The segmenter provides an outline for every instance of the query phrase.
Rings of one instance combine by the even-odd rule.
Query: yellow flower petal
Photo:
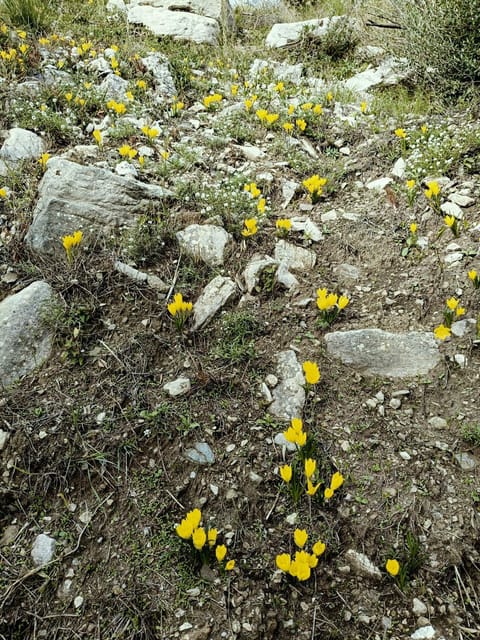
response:
[[[388,559],[386,563],[385,567],[387,571],[390,575],[394,577],[399,573],[400,567],[399,562],[395,559]]]
[[[294,539],[295,543],[299,548],[303,548],[306,543],[308,538],[308,534],[306,530],[301,530],[297,528],[294,532]]]

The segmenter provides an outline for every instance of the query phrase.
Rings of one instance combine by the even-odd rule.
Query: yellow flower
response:
[[[436,338],[441,340],[445,340],[446,338],[451,336],[451,332],[450,328],[445,326],[442,324],[435,328],[434,333],[434,334]]]
[[[256,234],[258,230],[257,226],[257,222],[256,218],[251,218],[243,220],[244,228],[241,233],[244,237],[248,237],[252,236]]]
[[[215,553],[217,561],[220,562],[225,558],[227,551],[227,549],[225,545],[218,545],[215,550]]]
[[[324,553],[326,548],[326,544],[320,540],[319,540],[312,546],[312,550],[314,554],[318,557],[320,557]]]
[[[427,184],[427,190],[424,192],[426,197],[429,199],[436,197],[440,194],[440,187],[437,181],[432,181],[428,183]]]
[[[235,560],[231,559],[226,563],[225,568],[226,571],[230,571],[234,569],[235,565]]]
[[[297,577],[298,581],[303,581],[308,580],[311,574],[311,570],[309,565],[307,562],[303,562],[296,559],[291,563],[289,572],[293,577]]]
[[[456,309],[456,316],[458,317],[464,315],[466,310],[465,309],[465,308],[458,306]]]
[[[66,252],[67,259],[69,263],[72,261],[72,255],[73,249],[79,245],[82,240],[83,236],[83,232],[81,230],[77,230],[71,235],[67,235],[62,238],[62,243],[64,248]]]
[[[203,99],[203,103],[207,110],[211,108],[211,106],[220,103],[224,97],[220,94],[216,93],[204,97]]]
[[[318,564],[318,557],[314,554],[306,554],[306,561],[311,569],[315,568]]]
[[[385,567],[388,573],[393,577],[394,577],[399,573],[400,567],[399,563],[397,560],[393,559],[389,559],[386,563]]]
[[[99,145],[102,144],[102,135],[100,130],[96,129],[93,130],[92,135],[95,140]]]
[[[50,157],[50,154],[48,153],[43,153],[40,157],[38,161],[43,169],[45,170],[46,169],[46,165]]]
[[[290,567],[291,563],[291,558],[289,554],[285,553],[283,554],[278,554],[276,557],[276,565],[281,571],[285,572],[289,572]]]
[[[277,92],[281,92],[284,91],[284,83],[281,81],[280,81],[274,86],[274,90]]]
[[[317,492],[321,484],[321,482],[320,482],[315,485],[314,486],[310,479],[311,478],[307,478],[307,487],[306,494],[310,496],[314,496]]]
[[[312,109],[313,108],[313,104],[312,102],[308,102],[301,105],[301,109],[304,111],[308,111]]]
[[[266,199],[264,198],[259,198],[258,202],[257,203],[257,211],[261,214],[265,213],[266,205]]]
[[[269,112],[265,109],[260,109],[255,112],[257,117],[259,118],[261,122],[265,121],[267,117],[268,113]]]
[[[423,134],[426,134],[428,130],[428,126],[425,124],[424,123],[421,127],[421,130]]]
[[[316,462],[315,460],[311,458],[307,458],[304,462],[305,474],[308,479],[312,477],[316,470]]]
[[[146,90],[147,86],[147,85],[146,81],[142,80],[138,80],[136,82],[136,86],[140,89],[142,90]]]
[[[138,151],[134,149],[129,145],[125,144],[118,148],[118,152],[121,157],[126,157],[130,159],[133,159],[138,153]]]
[[[290,219],[277,219],[276,222],[276,228],[279,230],[283,230],[288,231],[292,228],[292,223]]]
[[[125,92],[125,96],[130,102],[134,101],[134,96],[132,92],[131,91],[127,91]]]
[[[270,125],[274,124],[278,119],[279,118],[279,114],[275,113],[268,113],[266,117],[267,124]]]
[[[286,464],[284,465],[279,468],[281,478],[287,483],[291,482],[292,474],[292,468],[290,465]]]
[[[165,150],[161,150],[160,153],[160,155],[164,161],[167,161],[169,157],[170,153],[169,152]]]
[[[144,125],[141,129],[142,133],[143,133],[151,140],[155,139],[159,134],[159,130],[155,128]]]
[[[337,305],[340,310],[341,310],[345,308],[349,303],[349,299],[347,296],[343,295],[342,295],[338,298]]]
[[[397,128],[394,132],[397,137],[402,138],[406,138],[406,133],[404,129],[402,128]]]
[[[217,529],[213,528],[208,530],[207,538],[209,546],[212,547],[215,545],[217,538],[218,533]]]
[[[294,126],[293,123],[288,122],[284,122],[282,126],[285,131],[290,134],[293,130]]]
[[[413,179],[411,179],[406,181],[406,185],[409,190],[411,190],[415,187],[416,181]]]
[[[295,106],[292,104],[290,104],[287,111],[288,115],[292,115],[293,114],[295,110]]]
[[[195,529],[192,534],[192,541],[194,546],[196,550],[201,550],[205,544],[207,539],[205,531],[202,527],[198,527],[200,528]]]
[[[409,227],[410,232],[412,235],[416,233],[417,231],[417,224],[414,222],[412,222]]]
[[[319,176],[318,174],[314,174],[309,178],[305,179],[302,184],[307,190],[311,195],[320,196],[322,193],[323,186],[327,183],[327,179]]]
[[[176,533],[183,539],[189,540],[192,535],[193,531],[192,523],[185,519],[183,519],[180,524],[176,527]]]
[[[360,105],[360,109],[362,114],[365,114],[367,112],[368,108],[367,102],[361,102]]]
[[[231,95],[235,97],[236,96],[238,92],[239,86],[238,84],[235,84],[231,85]]]
[[[343,475],[339,472],[338,471],[333,474],[333,475],[331,479],[330,486],[330,488],[334,491],[335,491],[343,485],[344,479]]]
[[[308,538],[308,534],[306,530],[301,530],[297,528],[294,532],[294,539],[295,543],[299,548],[303,548],[306,543]]]
[[[328,500],[332,498],[334,494],[334,490],[330,487],[326,487],[324,491],[324,496],[325,500]]]
[[[178,315],[186,317],[192,311],[193,307],[193,303],[184,301],[182,293],[178,293],[174,295],[174,301],[168,304],[167,308],[170,314],[174,317]],[[200,512],[197,508],[193,513]],[[200,514],[198,522],[200,521],[201,514]]]
[[[323,113],[323,109],[321,105],[320,104],[316,104],[313,109],[313,113],[316,115],[320,115]]]
[[[459,300],[453,297],[447,299],[446,302],[447,307],[452,311],[454,311],[457,307],[459,304]]]
[[[321,376],[319,371],[318,366],[315,362],[309,361],[305,361],[303,364],[303,369],[305,376],[306,382],[309,384],[314,385],[319,382]]]
[[[6,198],[7,196],[7,189],[5,188],[0,188],[0,198]]]
[[[476,270],[472,270],[468,272],[468,276],[471,281],[475,281],[475,280],[477,277],[477,272]]]
[[[333,93],[330,91],[329,91],[326,96],[326,100],[329,102],[332,102],[334,98]]]
[[[307,122],[303,119],[296,119],[295,123],[296,125],[302,132],[305,131],[305,130],[307,126]]]

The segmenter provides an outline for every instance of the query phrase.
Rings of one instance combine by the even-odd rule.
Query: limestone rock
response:
[[[49,563],[52,559],[54,555],[56,546],[56,540],[53,538],[45,534],[39,534],[35,539],[32,547],[31,554],[35,566],[42,566]]]
[[[211,266],[217,266],[223,264],[225,248],[231,237],[223,228],[215,225],[205,224],[206,225],[192,224],[176,234],[177,239],[182,250],[189,255],[196,259],[200,259],[207,264]]]
[[[161,187],[118,176],[107,170],[94,166],[84,166],[59,158],[51,158],[39,186],[39,197],[33,215],[33,221],[26,235],[26,240],[31,247],[39,252],[48,253],[63,250],[61,238],[79,229],[92,233],[107,232],[122,228],[128,228],[135,224],[136,216],[142,213],[149,202],[153,200],[160,200],[171,193]]]
[[[168,98],[172,99],[173,96],[177,95],[177,91],[175,87],[174,81],[169,69],[168,59],[160,53],[154,52],[141,59],[142,63],[145,67],[154,77],[156,93]]]
[[[304,378],[302,367],[298,361],[295,351],[291,350],[287,350],[277,354],[277,364],[276,375],[279,379],[279,382],[272,392],[274,399],[268,410],[273,416],[287,420],[294,418],[301,418],[305,401]]]
[[[161,291],[165,291],[169,289],[168,283],[166,283],[157,276],[145,273],[134,268],[129,265],[117,260],[114,263],[114,269],[119,272],[137,282],[143,282],[155,289]]]
[[[255,78],[262,73],[264,69],[268,69],[269,74],[276,80],[287,81],[297,85],[301,83],[302,79],[303,67],[301,63],[293,65],[287,63],[283,63],[270,60],[255,59],[250,68],[249,73],[250,77]]]
[[[440,360],[440,356],[436,342],[432,333],[428,332],[389,333],[379,329],[362,329],[342,332],[333,332],[325,335],[325,339],[328,353],[341,359],[343,363],[349,365],[367,375],[380,375],[390,377],[405,377],[423,375],[430,371]]]
[[[344,81],[344,85],[347,89],[361,93],[366,91],[375,86],[389,86],[397,84],[408,76],[408,72],[403,67],[403,62],[391,57],[386,60],[377,68],[369,68]]]
[[[304,271],[311,271],[316,263],[316,254],[312,251],[299,246],[294,245],[283,240],[278,240],[275,246],[274,258],[279,263],[283,263],[288,269]]]
[[[42,364],[50,356],[52,345],[52,332],[42,325],[42,313],[46,305],[53,297],[53,291],[48,283],[37,280],[21,291],[4,299],[0,304],[0,386],[7,386],[22,376],[27,374]]]
[[[235,293],[237,288],[235,282],[229,278],[225,277],[219,275],[209,282],[194,305],[193,326],[192,330],[195,331],[204,326],[213,316],[218,310],[222,308]]]
[[[273,267],[277,265],[276,261],[268,255],[262,256],[258,254],[254,254],[249,262],[246,266],[243,273],[243,278],[248,293],[252,293],[252,292],[258,283],[261,274],[266,267]]]
[[[23,160],[29,160],[38,159],[46,149],[44,141],[36,134],[30,131],[16,127],[9,130],[8,135],[0,150],[0,175],[6,175],[8,165],[17,163]]]
[[[266,45],[273,48],[278,48],[297,43],[302,37],[306,29],[311,36],[318,39],[325,35],[331,27],[344,18],[343,16],[334,16],[330,18],[326,17],[321,19],[314,19],[300,22],[288,23],[280,23],[274,24],[266,38]]]
[[[430,640],[436,637],[436,631],[432,625],[425,625],[427,626],[420,627],[409,637],[413,640]]]
[[[149,6],[158,9],[170,10],[173,11],[187,12],[214,19],[218,22],[225,20],[230,23],[233,18],[231,7],[228,0],[175,0],[173,3],[172,0],[131,0],[129,8],[137,6]]]
[[[163,386],[163,390],[168,393],[172,397],[176,397],[184,394],[189,392],[191,388],[191,383],[189,378],[181,377],[168,383]]]
[[[370,560],[365,554],[356,551],[350,548],[345,554],[345,559],[348,563],[353,571],[358,575],[374,579],[381,579],[382,575],[380,571]]]
[[[109,73],[102,82],[99,87],[99,91],[104,93],[106,101],[111,100],[122,102],[126,101],[126,93],[128,90],[128,81],[113,73]]]
[[[475,457],[470,454],[466,452],[462,452],[454,455],[455,460],[462,470],[467,471],[473,471],[478,465],[478,461]]]
[[[148,5],[129,5],[127,16],[129,23],[141,24],[148,28],[155,35],[161,37],[168,36],[178,39],[214,45],[218,43],[220,31],[219,23],[215,19],[184,11],[173,11]]]
[[[185,457],[191,461],[203,465],[212,465],[215,461],[215,457],[213,452],[209,445],[205,442],[198,442],[193,445],[193,448],[188,449],[185,453]]]
[[[291,218],[292,226],[292,231],[302,231],[305,237],[313,242],[317,242],[321,241],[324,237],[322,232],[318,226],[310,217],[305,217],[295,216]]]

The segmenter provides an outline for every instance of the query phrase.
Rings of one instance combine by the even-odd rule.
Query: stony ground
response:
[[[50,302],[42,308],[36,327],[51,345],[46,363],[10,383],[18,363],[4,358],[1,390],[0,637],[8,638],[352,639],[476,639],[480,628],[479,466],[480,292],[471,273],[480,270],[480,138],[475,107],[441,107],[401,83],[353,93],[343,79],[383,63],[387,54],[363,49],[316,74],[307,63],[310,49],[264,50],[264,38],[275,18],[244,9],[242,30],[229,46],[209,47],[158,40],[106,13],[102,4],[75,5],[75,12],[45,39],[0,27],[1,50],[17,49],[17,58],[0,60],[0,121],[6,141],[0,154],[6,168],[0,184],[0,317],[17,326],[5,309],[29,284],[45,281]],[[316,494],[293,500],[278,469],[296,458],[282,435],[293,417],[301,417],[322,484]],[[204,527],[215,528],[235,566],[227,572],[211,553],[198,554],[174,529],[193,508],[201,508]],[[296,552],[292,534],[298,528],[309,532],[308,551],[319,538],[327,545],[309,579],[303,582],[276,569],[276,554]],[[350,299],[331,326],[322,325],[316,290],[324,288]],[[391,334],[376,350],[363,333],[350,339],[346,354],[332,342],[338,333],[379,328]],[[179,292],[194,311],[180,331],[167,307]],[[448,321],[446,300],[457,300],[449,338],[436,339],[433,330]],[[306,386],[301,365],[304,361],[316,361],[322,375],[317,385]],[[328,179],[317,200],[302,183],[314,174]],[[345,481],[329,501],[323,492],[336,470]],[[81,242],[66,253],[61,238],[82,229]],[[24,136],[25,154],[12,159],[12,135]],[[401,571],[395,578],[384,569],[389,558],[398,560]],[[254,58],[268,59],[267,71],[251,71]],[[424,194],[433,180],[440,186],[438,201]],[[454,216],[458,238],[444,220],[445,214]],[[291,230],[280,232],[276,220],[291,220]],[[254,219],[257,231],[249,235],[244,221]],[[269,125],[260,109],[280,117]]]

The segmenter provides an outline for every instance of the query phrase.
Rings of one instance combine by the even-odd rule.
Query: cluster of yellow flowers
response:
[[[126,143],[121,146],[118,150],[119,155],[124,158],[127,158],[131,160],[135,158],[138,154],[138,151],[130,146],[130,145]]]
[[[42,154],[38,160],[39,163],[43,170],[45,171],[47,163],[50,158],[50,154],[46,152]]]
[[[203,103],[206,109],[209,110],[214,106],[218,105],[221,101],[222,101],[223,97],[221,94],[215,93],[216,94],[211,94],[203,98]]]
[[[305,581],[309,579],[311,575],[311,570],[317,566],[319,557],[324,554],[326,547],[325,543],[320,540],[316,541],[312,546],[312,553],[303,550],[308,539],[308,531],[297,528],[294,532],[294,541],[299,550],[295,552],[294,558],[289,554],[285,553],[276,555],[276,566],[284,573],[296,578],[300,581]]]
[[[307,439],[307,435],[303,428],[303,421],[299,418],[292,418],[290,427],[286,431],[282,432],[286,440],[297,445],[299,447],[303,447],[306,443]]]
[[[124,103],[115,101],[116,100],[110,99],[106,104],[107,108],[113,111],[118,115],[120,115],[126,113],[126,107]]]
[[[81,230],[77,230],[71,235],[67,235],[62,238],[62,243],[64,248],[66,252],[66,256],[69,263],[71,263],[73,259],[73,253],[78,246],[81,242],[83,238],[83,233]]]
[[[235,560],[231,559],[225,563],[224,562],[227,553],[227,549],[224,544],[216,545],[218,534],[217,529],[213,528],[206,530],[200,526],[202,514],[200,509],[196,508],[186,514],[187,515],[176,528],[176,532],[179,537],[185,540],[191,540],[194,548],[200,552],[207,550],[213,550],[215,546],[215,556],[218,562],[224,564],[224,568],[227,572],[233,570],[235,566]]]
[[[183,295],[180,293],[175,293],[173,302],[172,302],[167,305],[167,308],[172,317],[174,318],[175,324],[178,330],[182,330],[183,327],[187,319],[192,312],[193,308],[193,302],[188,302],[183,300]]]
[[[284,219],[277,219],[275,224],[277,232],[280,237],[286,237],[291,229],[292,227],[292,223],[291,219],[286,218]]]
[[[334,322],[341,311],[348,305],[350,301],[348,297],[344,295],[339,296],[332,292],[328,292],[327,288],[317,289],[317,296],[316,303],[320,313],[320,317],[317,324],[322,328],[325,328],[329,326]]]
[[[255,182],[251,182],[244,185],[243,189],[255,200],[257,200],[256,205],[257,212],[261,215],[265,214],[266,206],[266,199],[262,196],[262,192],[257,186]],[[258,232],[257,219],[253,217],[251,218],[247,218],[243,220],[243,228],[241,232],[244,237],[249,237],[254,235]]]
[[[150,127],[147,125],[145,125],[141,127],[141,128],[142,133],[150,140],[154,140],[159,134],[160,133],[158,129],[154,127]]]
[[[302,182],[303,185],[307,190],[310,195],[311,200],[314,205],[319,200],[323,193],[323,189],[328,179],[319,176],[318,174],[315,174],[310,177],[306,179]]]
[[[256,115],[260,121],[268,126],[273,125],[279,118],[279,113],[270,113],[265,109],[260,109],[256,111]]]
[[[434,330],[435,337],[441,340],[445,340],[446,338],[451,336],[451,326],[454,319],[463,316],[466,311],[464,307],[460,306],[460,301],[454,297],[452,297],[446,300],[446,305],[443,314],[445,322],[438,326]]]

